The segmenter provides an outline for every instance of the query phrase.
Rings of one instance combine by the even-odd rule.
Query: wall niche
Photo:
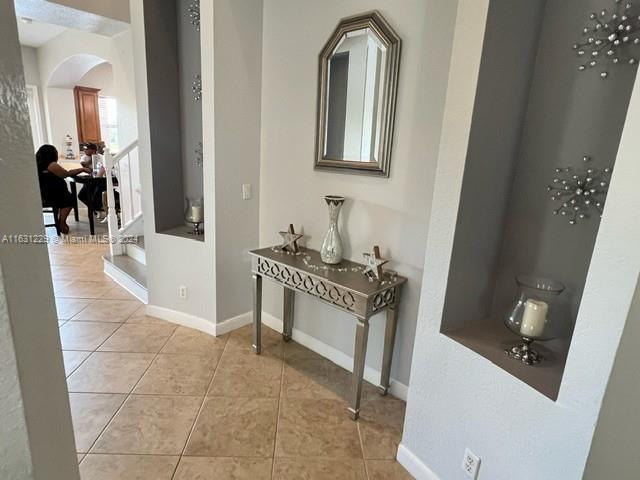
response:
[[[144,0],[144,10],[151,153],[155,224],[157,232],[203,241],[205,235],[189,235],[194,226],[185,224],[185,210],[187,206],[187,199],[203,201],[202,128],[201,49],[198,0],[176,0],[164,2]]]
[[[582,39],[582,29],[588,24],[590,13],[619,8],[613,0],[491,0],[465,167],[441,329],[442,333],[484,357],[553,400],[557,399],[566,360],[600,222],[598,214],[570,226],[567,217],[552,213],[559,205],[551,201],[546,187],[551,184],[557,167],[573,167],[577,172],[614,166],[637,67],[626,64],[610,65],[608,78],[602,79],[599,68],[577,70],[584,61],[571,47]],[[505,326],[504,319],[516,294],[515,276],[530,274],[562,282],[565,286],[563,309],[566,322],[563,337],[535,344],[544,358],[540,365],[528,366],[505,354],[505,348],[518,344],[520,339]],[[582,161],[584,155],[592,157],[588,164]]]

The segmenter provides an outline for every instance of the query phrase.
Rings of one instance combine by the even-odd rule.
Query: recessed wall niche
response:
[[[616,5],[613,0],[492,0],[490,4],[464,174],[441,328],[441,332],[484,357],[553,400],[557,397],[600,222],[598,214],[571,226],[564,216],[552,214],[558,206],[551,201],[546,188],[552,181],[557,167],[573,167],[578,170],[613,168],[637,69],[629,65],[611,65],[608,78],[603,80],[597,71],[580,72],[577,67],[585,61],[577,57],[572,45],[582,38],[582,30],[591,13]],[[566,287],[562,307],[566,321],[564,336],[536,344],[544,358],[538,366],[528,366],[504,354],[505,348],[515,345],[521,340],[505,327],[504,319],[516,293],[515,277],[521,274],[532,274],[562,282]],[[588,165],[581,161],[584,155],[592,157]]]
[[[177,0],[165,2],[145,0],[144,8],[149,115],[155,224],[157,232],[201,240],[204,236],[188,235],[188,231],[194,229],[185,225],[185,211],[188,199],[203,199],[202,134],[201,49],[199,19],[199,2],[195,0]]]

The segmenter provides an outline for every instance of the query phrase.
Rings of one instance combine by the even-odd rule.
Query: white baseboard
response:
[[[112,263],[110,261],[104,260],[104,273],[115,281],[119,285],[130,293],[143,303],[148,303],[148,291],[130,276],[121,270]]]
[[[341,367],[349,371],[353,370],[353,358],[346,354],[295,328],[294,326],[292,337],[295,341],[324,357],[330,360]],[[390,383],[390,393],[395,396],[406,401],[408,389],[407,386],[391,378]],[[270,314],[263,311],[262,316],[262,323],[281,333],[283,322]],[[380,379],[380,371],[365,365],[364,377],[367,381],[375,385],[379,385]]]
[[[147,315],[155,317],[183,326],[195,329],[214,336],[216,335],[216,331],[215,324],[205,319],[193,315],[159,306],[149,304],[146,307],[146,311]]]
[[[418,480],[439,480],[438,476],[420,460],[406,447],[401,443],[398,448],[397,455],[397,460],[412,476]]]
[[[126,255],[132,258],[142,264],[146,266],[146,254],[144,249],[139,246],[135,244],[124,244]]]
[[[215,325],[215,331],[217,336],[223,335],[237,329],[249,324],[252,322],[252,311],[250,311],[234,317],[233,317]]]

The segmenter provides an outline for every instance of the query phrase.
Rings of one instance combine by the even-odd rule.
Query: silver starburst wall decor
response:
[[[612,168],[608,167],[601,170],[590,168],[580,172],[576,171],[571,167],[555,168],[556,175],[551,185],[546,186],[552,201],[561,202],[560,206],[553,211],[554,215],[567,216],[569,224],[574,225],[580,220],[591,218],[594,213],[601,218],[609,185]],[[590,156],[583,156],[583,162],[590,162]]]
[[[195,30],[199,32],[200,30],[200,0],[194,0],[189,6],[187,11],[189,16],[191,25],[194,26]]]
[[[609,75],[609,66],[618,64],[637,65],[640,51],[640,17],[632,2],[620,0],[615,0],[611,10],[603,9],[598,13],[592,12],[589,17],[589,22],[582,30],[583,40],[573,45],[573,49],[584,61],[577,69],[583,71],[590,69],[600,69],[600,77],[606,79]]]

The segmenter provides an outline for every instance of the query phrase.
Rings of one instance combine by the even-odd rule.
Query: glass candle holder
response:
[[[194,226],[194,230],[190,233],[197,235],[201,235],[200,225],[204,222],[203,198],[191,199],[187,198],[187,207],[185,213],[185,220]]]
[[[550,340],[557,337],[565,323],[562,318],[562,308],[560,308],[561,295],[565,289],[564,285],[558,281],[527,275],[518,275],[516,279],[518,290],[512,307],[505,316],[505,324],[512,332],[522,338],[522,343],[505,350],[506,353],[528,365],[539,364],[543,357],[531,346],[534,341]]]

